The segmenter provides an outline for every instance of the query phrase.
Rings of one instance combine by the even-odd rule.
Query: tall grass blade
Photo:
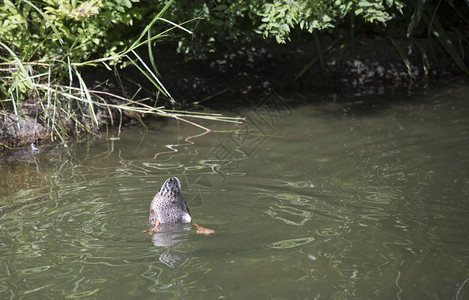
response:
[[[326,70],[325,69],[324,56],[321,50],[321,43],[320,43],[318,35],[316,31],[315,31],[312,33],[318,56],[322,71]]]
[[[448,34],[441,24],[437,18],[434,18],[432,22],[427,20],[429,19],[425,15],[423,20],[426,20],[429,25],[433,24],[431,31],[440,44],[451,57],[460,69],[462,71],[469,76],[469,70],[457,49],[453,44]]]
[[[429,72],[430,70],[430,65],[427,53],[425,49],[421,44],[420,42],[413,38],[411,38],[412,43],[416,46],[420,53],[422,59],[422,63],[425,77],[425,81],[427,81]]]
[[[27,90],[32,90],[33,86],[33,82],[29,75],[29,74],[21,60],[12,49],[10,49],[7,45],[0,41],[0,45],[12,56],[15,61],[15,64],[18,68],[18,74],[21,78],[21,80],[15,79],[13,83],[9,88],[8,93],[10,95],[18,129],[20,129],[18,110],[18,106],[21,101],[20,93],[21,87],[20,85],[24,85]]]
[[[425,5],[426,0],[418,0],[412,16],[408,26],[407,33],[407,37],[409,37],[411,36],[414,29],[419,25],[422,15],[424,11]]]
[[[295,76],[295,80],[298,80],[300,78],[310,70],[316,63],[319,59],[319,58],[320,57],[316,56],[307,63],[299,73]]]
[[[74,69],[75,73],[79,81],[81,92],[84,93],[86,101],[87,101],[88,107],[90,111],[90,117],[93,123],[95,123],[97,127],[99,126],[97,118],[94,109],[94,104],[93,106],[94,101],[92,99],[88,89],[78,70]]]
[[[469,45],[469,41],[466,37],[463,32],[462,32],[456,28],[452,28],[452,29],[456,34],[458,36],[459,52],[461,55],[463,60],[465,57],[465,51],[464,44],[465,44]]]
[[[32,81],[26,69],[26,68],[22,62],[22,61],[11,48],[10,49],[7,45],[0,41],[0,46],[2,46],[13,58],[21,74],[22,79],[25,80],[28,87],[28,88],[32,88]]]
[[[132,52],[142,64],[145,67],[146,71],[145,73],[140,67],[135,64],[148,79],[163,93],[168,97],[169,97],[172,103],[175,103],[175,101],[168,91],[167,91],[163,85],[157,77],[150,69],[135,51],[132,50]]]
[[[429,8],[426,8],[426,13],[422,15],[422,16],[427,24],[427,38],[430,39],[431,39],[431,35],[434,21],[437,16],[437,14],[439,7],[442,2],[442,0],[439,0],[437,5],[434,10],[433,13],[431,13]],[[431,15],[430,19],[425,15]]]
[[[469,18],[463,13],[465,13],[464,11],[460,11],[462,10],[454,5],[456,4],[451,1],[447,1],[447,3],[453,10],[458,16],[459,17],[459,21],[465,22],[467,27],[468,24],[469,26]],[[469,8],[469,0],[465,0],[466,3]],[[467,14],[467,9],[466,11]]]
[[[393,39],[393,38],[389,37],[388,38],[398,53],[406,67],[410,82],[411,85],[413,85],[414,81],[411,65],[409,59],[397,42]]]
[[[324,50],[320,52],[322,54],[320,55],[319,55],[310,60],[300,72],[295,76],[295,80],[297,80],[300,78],[309,71],[320,58],[322,55],[322,57],[336,46],[337,44],[342,42],[343,40],[344,39],[340,39],[328,45]]]
[[[59,31],[55,25],[54,24],[42,10],[28,0],[23,0],[23,1],[36,10],[47,22],[54,32],[59,41],[62,46],[63,44],[63,40],[61,35]]]
[[[12,100],[12,104],[14,109],[14,112],[16,120],[18,130],[20,129],[19,118],[18,112],[17,109],[17,100],[15,100],[15,95],[13,94],[13,90],[10,91],[10,96]],[[16,89],[15,91],[17,95],[16,94],[16,99],[18,99],[18,90]]]
[[[145,28],[140,35],[134,42],[130,47],[129,50],[132,50],[138,47],[138,45],[142,39],[147,33],[153,25],[166,11],[172,4],[174,1],[175,0],[170,0],[165,6],[150,22]]]
[[[160,75],[156,66],[156,65],[153,53],[153,49],[151,39],[151,28],[148,32],[147,37],[147,41],[148,39],[147,45],[149,57],[150,62],[154,72],[157,76],[161,76]]]
[[[166,19],[159,17],[158,16],[158,20],[161,20],[166,22],[172,25],[177,28],[187,32],[188,33],[192,35],[194,34],[193,32],[183,27],[182,26],[175,23]]]

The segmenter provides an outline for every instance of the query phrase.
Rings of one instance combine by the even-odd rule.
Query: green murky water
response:
[[[17,160],[0,164],[0,298],[102,298],[106,299],[151,298],[248,298],[469,299],[469,88],[458,83],[417,95],[366,96],[330,104],[335,95],[300,95],[283,100],[273,95],[240,112],[250,120],[242,125],[199,122],[215,131],[195,138],[202,130],[173,120],[149,123],[148,131],[139,126],[124,128],[120,134],[111,132],[112,139],[98,138],[61,147],[52,147],[33,154],[28,150]],[[198,235],[190,225],[167,226],[153,236],[140,232],[147,227],[150,200],[168,176],[179,176],[195,222],[217,231],[211,236]],[[312,99],[317,104],[305,104]]]

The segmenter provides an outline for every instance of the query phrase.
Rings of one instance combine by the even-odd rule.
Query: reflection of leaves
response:
[[[181,163],[175,162],[154,163],[152,163],[154,162],[143,162],[142,164],[143,166],[159,170],[176,170],[182,168],[183,166]]]
[[[271,206],[269,210],[266,211],[267,214],[276,219],[280,220],[289,225],[301,226],[311,219],[313,213],[306,211],[290,206],[284,206],[276,204],[276,207]]]
[[[293,194],[283,193],[275,195],[277,196],[274,197],[281,200],[289,201],[287,202],[298,205],[303,205],[308,206],[310,205],[312,201],[312,197]]]
[[[26,269],[20,270],[20,273],[24,275],[29,275],[43,272],[48,270],[52,267],[48,265],[44,266],[42,266]]]
[[[339,233],[339,229],[341,228],[336,228],[331,226],[329,227],[325,227],[316,229],[315,232],[318,236],[326,237],[338,235]]]
[[[287,249],[305,245],[310,243],[314,241],[316,239],[313,237],[305,237],[307,238],[302,238],[283,240],[275,242],[270,245],[270,248],[279,249]]]

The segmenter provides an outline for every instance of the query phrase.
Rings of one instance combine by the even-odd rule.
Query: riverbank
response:
[[[162,83],[181,107],[190,109],[194,103],[214,107],[225,104],[229,101],[235,106],[258,99],[260,95],[273,91],[282,93],[292,91],[321,89],[356,94],[380,94],[397,89],[426,86],[441,79],[462,75],[462,72],[441,46],[435,42],[431,44],[422,43],[428,60],[423,59],[421,50],[410,40],[401,40],[393,45],[391,40],[377,36],[360,36],[340,47],[326,51],[333,42],[327,35],[322,35],[319,44],[312,41],[301,43],[278,44],[274,42],[260,40],[245,44],[220,43],[216,52],[188,60],[184,55],[176,53],[174,44],[163,44],[156,47],[156,61],[161,77]],[[28,147],[33,143],[37,145],[59,142],[59,137],[44,124],[40,104],[24,101],[17,115],[13,111],[0,113],[0,146],[2,150]],[[111,91],[115,94],[123,93],[130,97],[140,90],[139,97],[149,97],[155,100],[156,88],[137,70],[130,67],[119,73],[125,90],[121,91],[113,73],[103,68],[84,70],[83,75],[89,86]],[[131,122],[140,122],[144,115],[137,113],[123,112],[116,109],[95,107],[97,119],[96,130],[102,130],[108,126],[119,125]],[[59,115],[64,131],[70,136],[83,134],[84,129],[77,128],[77,124],[65,115]],[[105,101],[117,104],[122,103],[117,97],[108,96]],[[318,44],[320,45],[322,55],[318,55]],[[403,59],[403,53],[408,61],[407,65]],[[85,117],[82,122],[90,122]],[[84,110],[82,114],[90,114]],[[149,104],[154,105],[150,99]]]
[[[401,40],[397,43],[409,61],[409,69],[389,39],[378,36],[362,36],[356,38],[343,48],[337,47],[318,57],[317,45],[313,42],[281,44],[264,41],[259,41],[248,44],[225,44],[216,52],[199,59],[185,62],[183,57],[164,48],[160,51],[159,64],[163,83],[172,92],[174,97],[186,103],[203,100],[210,96],[212,101],[227,99],[242,99],[241,102],[249,101],[252,95],[255,99],[259,93],[274,90],[278,92],[322,89],[361,94],[379,94],[389,90],[416,87],[423,87],[445,78],[464,75],[463,73],[440,45],[436,43],[424,45],[430,67],[426,67],[419,51],[410,40]],[[328,36],[322,36],[320,43],[324,49],[333,42]],[[469,51],[465,56],[468,65]]]

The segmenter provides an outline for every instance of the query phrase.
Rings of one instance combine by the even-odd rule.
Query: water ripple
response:
[[[307,237],[305,238],[300,238],[284,240],[278,241],[273,243],[268,247],[275,249],[288,249],[302,246],[310,243],[314,241],[316,239],[313,237]]]

